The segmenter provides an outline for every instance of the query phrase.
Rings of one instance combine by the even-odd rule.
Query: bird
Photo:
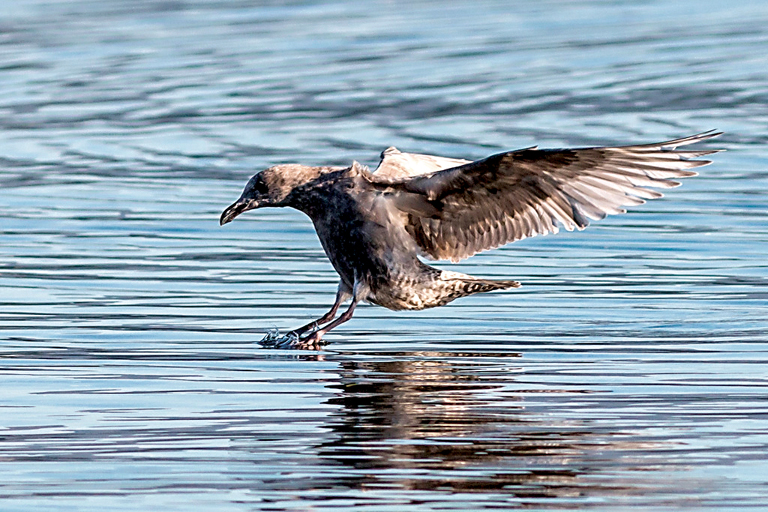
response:
[[[310,217],[322,246],[340,279],[332,308],[323,316],[282,336],[271,330],[261,344],[277,348],[320,349],[325,334],[352,318],[358,302],[365,301],[393,310],[419,310],[446,305],[456,299],[478,293],[521,287],[519,281],[486,279],[429,266],[424,259],[460,261],[479,252],[538,235],[584,229],[590,221],[625,212],[624,207],[643,204],[645,200],[663,197],[657,190],[680,186],[678,179],[698,175],[691,169],[712,163],[698,158],[721,151],[712,149],[682,150],[676,148],[698,143],[722,134],[713,130],[690,136],[651,144],[540,150],[537,146],[498,153],[476,161],[405,152],[391,146],[381,153],[378,167],[373,171],[355,161],[349,166],[312,166],[288,164],[274,165],[252,176],[238,199],[220,214],[220,226],[228,223],[246,211],[268,207],[292,207]],[[351,298],[349,307],[337,317],[340,306]]]

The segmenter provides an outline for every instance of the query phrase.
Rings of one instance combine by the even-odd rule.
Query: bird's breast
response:
[[[345,186],[335,186],[324,191],[324,195],[317,197],[315,207],[310,215],[325,253],[345,284],[353,288],[355,280],[363,280],[375,295],[376,289],[381,287],[394,276],[417,263],[416,250],[412,240],[406,232],[401,218],[403,214],[378,192],[368,189],[364,183],[359,183],[355,180],[350,180]]]
[[[356,278],[373,273],[380,272],[380,268],[383,264],[375,240],[380,234],[378,229],[353,202],[336,206],[329,205],[320,215],[316,216],[313,220],[318,237],[327,256],[335,269],[340,275],[345,284],[352,287]]]

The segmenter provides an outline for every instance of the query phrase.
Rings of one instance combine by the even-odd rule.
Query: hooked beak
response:
[[[237,216],[246,211],[253,209],[258,208],[259,202],[254,199],[242,199],[242,198],[237,201],[225,209],[221,215],[220,220],[220,226],[226,224],[232,221]]]

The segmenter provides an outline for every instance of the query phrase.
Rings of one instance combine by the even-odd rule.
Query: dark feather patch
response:
[[[496,154],[484,159],[433,172],[396,179],[386,176],[369,178],[372,184],[389,188],[395,196],[395,206],[408,213],[409,225],[405,227],[422,250],[432,258],[459,260],[479,252],[530,236],[558,231],[558,226],[570,230],[586,228],[590,219],[602,219],[608,214],[624,212],[623,206],[642,204],[643,200],[661,196],[645,187],[670,188],[678,184],[674,179],[696,175],[689,168],[706,165],[709,161],[689,159],[707,154],[713,151],[675,151],[675,147],[695,143],[720,134],[709,132],[668,142],[635,146],[550,150],[526,149]],[[421,158],[440,158],[416,155]]]

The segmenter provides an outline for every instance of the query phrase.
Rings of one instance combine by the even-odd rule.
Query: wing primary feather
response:
[[[560,226],[569,231],[584,229],[590,221],[625,212],[625,207],[639,205],[663,195],[658,189],[674,188],[680,184],[679,179],[698,175],[694,170],[712,162],[699,158],[721,151],[717,149],[681,150],[676,149],[707,140],[722,134],[712,130],[690,136],[656,143],[615,147],[554,150],[539,150],[534,147],[501,153],[473,162],[427,155],[403,153],[393,147],[385,150],[376,173],[363,173],[364,178],[392,201],[392,205],[405,213],[406,229],[426,256],[459,260],[481,251],[537,234],[558,233]]]

